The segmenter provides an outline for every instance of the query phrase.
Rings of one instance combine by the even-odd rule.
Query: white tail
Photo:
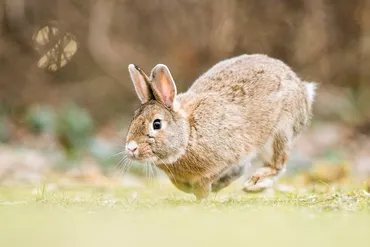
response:
[[[315,83],[310,82],[306,82],[304,83],[307,91],[308,100],[310,105],[312,105],[314,101],[316,92],[317,84]]]

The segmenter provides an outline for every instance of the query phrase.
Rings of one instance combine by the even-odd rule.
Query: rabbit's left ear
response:
[[[128,67],[129,72],[135,88],[137,94],[142,104],[144,104],[154,98],[153,95],[152,91],[149,84],[149,79],[145,73],[137,66],[131,63]]]
[[[170,108],[173,106],[175,98],[177,94],[177,91],[175,83],[169,70],[167,66],[162,64],[157,64],[153,69],[151,73],[151,87],[154,94],[155,99],[160,102],[164,104],[165,106]]]

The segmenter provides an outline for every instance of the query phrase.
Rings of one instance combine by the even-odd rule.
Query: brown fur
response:
[[[311,115],[311,104],[306,86],[289,67],[279,60],[263,55],[242,55],[218,63],[197,79],[187,92],[176,95],[171,105],[166,97],[171,93],[156,91],[151,99],[142,105],[136,113],[130,127],[127,142],[134,141],[138,143],[141,156],[137,159],[150,160],[166,172],[175,186],[186,192],[195,194],[199,198],[207,197],[211,190],[218,191],[243,174],[243,167],[250,160],[243,161],[244,157],[254,153],[258,154],[264,162],[264,167],[260,168],[244,185],[244,190],[252,192],[259,191],[272,186],[270,179],[275,180],[284,168],[293,139],[309,122]],[[165,67],[156,66],[153,70],[148,82],[148,91],[143,95],[152,95],[151,88],[171,88],[172,77]],[[149,137],[150,125],[158,115],[162,117],[166,125],[165,129],[155,132],[155,137]],[[156,77],[163,79],[152,80]],[[161,73],[158,77],[155,73]]]

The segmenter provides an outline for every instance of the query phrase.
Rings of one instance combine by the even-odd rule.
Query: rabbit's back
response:
[[[227,97],[232,97],[234,101],[240,97],[244,99],[248,98],[259,97],[265,94],[267,95],[274,92],[278,92],[281,86],[281,81],[288,80],[299,81],[299,80],[295,73],[285,64],[281,61],[261,54],[255,54],[251,55],[243,55],[239,56],[219,62],[197,79],[188,91],[196,93],[211,92],[216,92]]]
[[[238,130],[250,140],[246,142],[246,149],[251,146],[261,148],[273,134],[279,124],[284,124],[288,122],[292,126],[300,121],[294,118],[300,115],[304,117],[308,114],[296,112],[304,110],[304,103],[298,102],[306,99],[305,94],[304,85],[293,71],[285,64],[279,60],[263,55],[258,54],[254,55],[243,55],[222,61],[218,63],[197,79],[185,95],[178,97],[183,102],[200,102],[204,101],[215,102],[212,104],[203,104],[197,108],[197,111],[193,113],[209,117],[203,122],[198,122],[200,128],[207,128],[211,120],[218,120],[220,114],[215,112],[222,111],[228,112],[225,116],[229,116],[222,119],[222,123],[217,123],[220,129],[231,124],[235,126],[235,119],[240,119],[239,123],[241,129]],[[239,115],[230,118],[230,113]],[[215,105],[219,102],[219,106]]]

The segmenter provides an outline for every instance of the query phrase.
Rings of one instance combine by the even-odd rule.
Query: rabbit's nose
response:
[[[126,145],[126,149],[129,154],[130,155],[134,157],[137,157],[138,153],[138,146],[136,142],[135,141],[131,141]]]

